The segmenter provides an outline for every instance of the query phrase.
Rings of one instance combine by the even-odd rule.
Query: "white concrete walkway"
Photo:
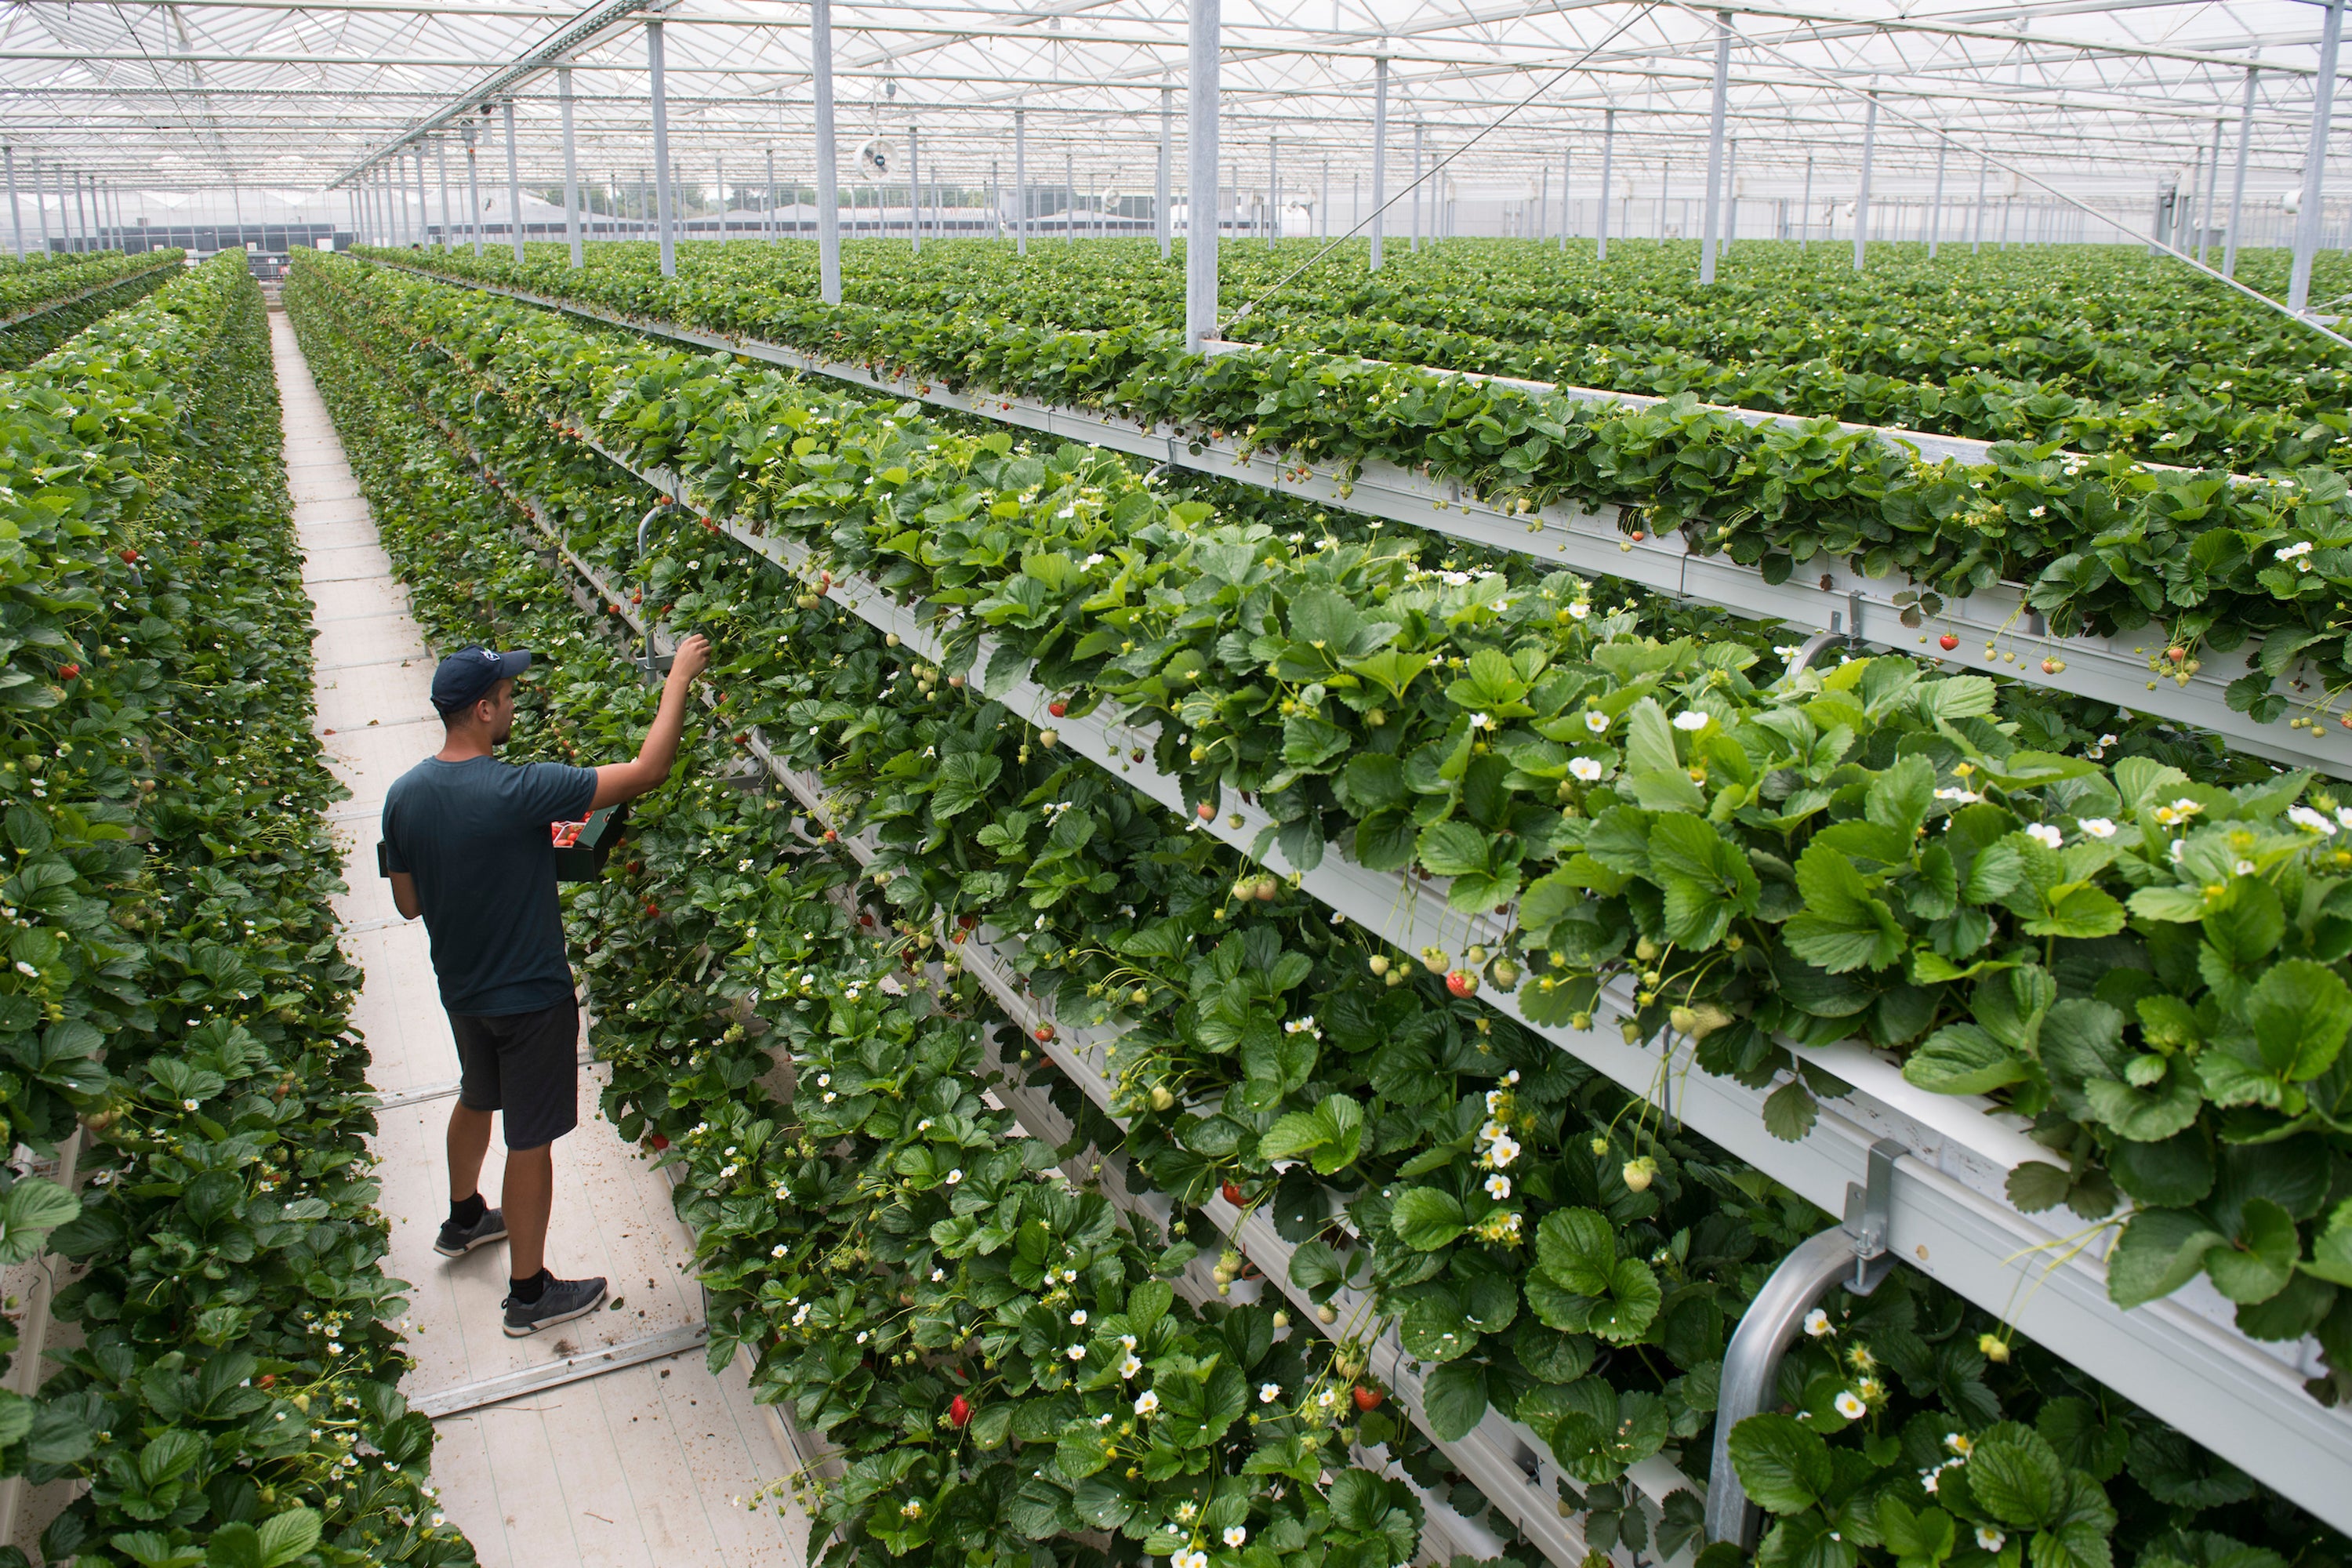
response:
[[[448,1200],[443,1140],[458,1060],[434,985],[422,924],[401,921],[373,863],[381,804],[391,782],[439,742],[428,696],[432,662],[286,318],[273,310],[271,327],[298,531],[317,628],[318,718],[332,766],[354,796],[331,813],[346,843],[345,950],[365,973],[353,1020],[370,1043],[372,1087],[387,1099],[375,1140],[384,1212],[394,1220],[389,1272],[411,1283],[415,1371],[403,1388],[413,1403],[562,1359],[698,1326],[702,1297],[687,1272],[691,1245],[670,1208],[667,1183],[594,1111],[603,1069],[583,1066],[583,1126],[557,1145],[557,1186],[548,1264],[565,1277],[603,1274],[612,1281],[607,1310],[530,1339],[506,1339],[499,1321],[508,1258],[502,1245],[446,1261],[430,1248]],[[790,1468],[774,1412],[751,1401],[740,1363],[713,1378],[698,1347],[441,1417],[433,1473],[446,1515],[468,1533],[486,1568],[558,1563],[677,1568],[799,1568],[806,1560],[804,1519],[747,1510],[735,1500]],[[481,1185],[497,1201],[503,1145],[495,1138]]]

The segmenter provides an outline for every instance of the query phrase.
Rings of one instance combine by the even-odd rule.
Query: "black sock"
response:
[[[536,1304],[541,1298],[551,1278],[548,1270],[543,1268],[528,1279],[510,1279],[510,1295],[517,1301],[525,1305]]]
[[[463,1227],[468,1227],[479,1222],[487,1212],[487,1205],[481,1194],[478,1191],[467,1198],[452,1201],[450,1207],[450,1222]]]

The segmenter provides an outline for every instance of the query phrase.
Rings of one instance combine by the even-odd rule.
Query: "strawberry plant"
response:
[[[757,247],[737,247],[714,261],[719,281],[665,280],[625,267],[572,273],[551,249],[518,274],[511,260],[384,253],[391,260],[583,300],[635,319],[671,321],[783,343],[845,363],[1117,414],[1182,434],[1208,432],[1348,470],[1371,458],[1451,477],[1503,506],[1565,500],[1640,517],[1639,529],[1678,529],[1696,552],[1727,553],[1778,583],[1824,553],[1881,578],[1895,572],[1938,594],[1965,595],[2000,580],[2021,584],[2058,634],[2143,629],[2219,654],[2251,650],[2231,700],[2269,722],[2291,705],[2271,684],[2300,657],[2317,667],[2325,692],[2303,705],[2332,712],[2352,676],[2333,605],[2352,585],[2338,552],[2352,535],[2337,458],[2347,447],[2344,369],[2312,368],[2314,404],[2226,459],[2263,478],[2238,485],[2223,471],[2172,472],[2147,466],[2188,456],[2189,437],[2170,427],[2145,448],[2122,432],[2190,419],[2143,409],[2116,421],[2065,395],[1993,395],[2003,410],[2033,410],[1982,431],[2000,441],[1982,467],[1924,463],[1896,444],[1832,425],[1751,426],[1682,391],[1648,408],[1445,377],[1420,363],[1369,364],[1277,331],[1265,351],[1188,359],[1172,327],[1150,321],[1084,331],[1000,314],[826,306],[765,287],[729,287],[730,268],[763,266]],[[2200,405],[2196,424],[2242,432],[2249,422],[2227,403]]]
[[[81,1266],[54,1304],[81,1332],[30,1397],[0,1397],[0,1465],[35,1483],[79,1483],[40,1537],[44,1560],[184,1564],[204,1560],[320,1563],[470,1562],[471,1549],[434,1514],[425,1478],[432,1429],[401,1402],[400,1288],[381,1272],[387,1237],[367,1173],[364,1052],[345,1027],[356,973],[337,950],[330,897],[341,885],[341,853],[317,815],[335,789],[310,730],[310,608],[290,526],[263,303],[237,256],[183,276],[1,384],[11,542],[1,562],[11,635],[0,789],[14,860],[5,891],[11,964],[0,987],[9,1044],[0,1098],[11,1141],[45,1150],[81,1121],[80,1194],[11,1169],[0,1194],[7,1258],[20,1261],[43,1246]]]
[[[1423,1420],[1456,1436],[1496,1406],[1537,1430],[1567,1470],[1593,1540],[1646,1543],[1651,1527],[1623,1494],[1625,1467],[1657,1453],[1704,1453],[1724,1335],[1773,1259],[1826,1220],[1446,984],[1421,960],[1382,952],[1207,837],[1011,721],[1005,711],[680,510],[651,536],[646,578],[677,619],[718,641],[728,726],[709,735],[700,768],[732,769],[736,724],[821,780],[834,817],[794,829],[795,810],[698,773],[653,801],[623,877],[576,895],[580,958],[623,1041],[607,1112],[688,1172],[680,1204],[698,1224],[719,1312],[761,1361],[762,1386],[855,1455],[848,1479],[812,1498],[855,1539],[941,1553],[940,1517],[971,1540],[1003,1528],[1067,1529],[1070,1514],[994,1513],[969,1489],[986,1470],[952,1433],[1053,1447],[1055,1477],[1068,1429],[991,1411],[1045,1392],[1072,1331],[1096,1326],[1110,1238],[1088,1245],[1055,1316],[1036,1321],[1019,1270],[1056,1266],[1087,1197],[1006,1149],[973,1085],[988,1016],[957,955],[970,939],[992,942],[1066,1022],[1118,1023],[1117,1125],[1004,1029],[996,1047],[1078,1125],[1080,1141],[1176,1200],[1185,1238],[1136,1236],[1144,1264],[1165,1269],[1209,1233],[1197,1205],[1226,1186],[1258,1193],[1296,1254],[1292,1283],[1327,1305],[1343,1282],[1368,1290],[1430,1370]],[[592,562],[634,534],[648,492],[579,455],[567,426],[429,350],[398,353],[389,327],[308,268],[290,296],[320,365],[341,359],[338,406],[375,500],[451,635],[486,615],[562,655],[531,743],[565,755],[618,744],[646,698],[599,645],[597,607],[565,597],[525,531],[553,517],[569,549]],[[1131,479],[1087,455],[953,446],[901,409],[860,407],[714,366],[638,364],[636,394],[773,424],[760,466],[820,519],[845,569],[865,527],[895,530],[938,501],[918,476],[947,451],[967,475],[1026,462],[967,512],[1069,521],[1129,504]],[[1983,1314],[1913,1279],[1886,1297],[1888,1365],[1874,1394],[1964,1436],[2010,1419],[2083,1426],[2075,1382],[2001,1380],[2032,1354]],[[2328,1538],[2230,1480],[2231,1511],[2168,1514],[2166,1527],[2229,1534],[2300,1557]],[[1215,676],[1229,571],[1195,602],[1184,550],[1226,543],[1198,515],[1150,584],[1198,625]],[[1236,529],[1230,552],[1267,606],[1249,668],[1276,659],[1292,552]],[[1071,626],[968,556],[955,562],[967,599],[1012,605],[1003,624],[1077,641]],[[1171,1555],[1217,1550],[1192,1531],[1214,1497],[1147,1491],[1146,1539]],[[983,1324],[972,1281],[1008,1250],[1019,1321]],[[1675,666],[1627,622],[1580,657]],[[1466,657],[1457,679],[1491,717],[1525,699]],[[657,437],[740,474],[727,426]],[[1157,562],[1157,511],[1128,517],[1129,571]],[[1958,688],[1987,709],[1946,720],[1962,736],[1997,735],[1990,685]],[[1421,1454],[1406,1468],[1472,1511],[1485,1503]],[[1065,706],[1118,698],[1073,655]],[[2097,1420],[2186,1444],[2102,1393]],[[1055,1195],[1036,1254],[1023,1251],[1032,1189]],[[1360,1405],[1344,1351],[1329,1363],[1334,1405]],[[836,829],[876,846],[862,876],[834,848]],[[1411,1440],[1376,1402],[1354,1429]],[[1857,1456],[1877,1477],[1909,1473],[1882,1445]],[[1856,691],[1874,666],[1846,666],[1822,692]],[[1687,1541],[1696,1510],[1676,1508],[1663,1551]]]

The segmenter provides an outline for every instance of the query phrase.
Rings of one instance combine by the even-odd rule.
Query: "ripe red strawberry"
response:
[[[859,917],[859,922],[862,927],[870,928],[875,924],[871,913],[861,913]]]
[[[126,548],[120,552],[121,560],[128,563],[135,563],[140,558],[139,553],[135,549]]]
[[[960,1430],[968,1425],[972,1408],[964,1395],[959,1394],[951,1399],[949,1408],[950,1424]]]
[[[648,1144],[656,1152],[666,1151],[669,1145],[669,1142],[665,1135],[657,1133],[650,1134],[647,1140]]]
[[[969,931],[974,929],[978,922],[976,915],[968,912],[961,914],[957,917],[957,923],[962,930]]]
[[[1958,646],[1959,640],[1955,634],[1946,633],[1939,637],[1938,641],[1941,647],[1947,651],[1954,650]]]
[[[1449,993],[1456,998],[1468,998],[1475,994],[1478,984],[1476,976],[1467,970],[1454,969],[1446,973],[1445,983]]]
[[[1220,1189],[1222,1197],[1229,1204],[1237,1208],[1243,1206],[1244,1200],[1244,1194],[1235,1183],[1229,1180],[1223,1183]]]
[[[1038,1024],[1033,1032],[1035,1038],[1041,1043],[1048,1043],[1055,1038],[1056,1032],[1054,1024],[1049,1021]]]
[[[1377,1389],[1363,1385],[1357,1385],[1352,1392],[1352,1398],[1358,1411],[1368,1413],[1377,1408],[1384,1400],[1384,1394]]]
[[[647,918],[659,918],[661,912],[658,907],[649,901],[645,907],[645,913]]]
[[[1213,819],[1214,815],[1214,807],[1211,803],[1203,801],[1196,807],[1198,816],[1204,821]]]
[[[1067,712],[1067,705],[1066,701],[1059,700],[1055,700],[1048,704],[1048,710],[1052,717],[1058,719],[1066,717]]]
[[[835,830],[828,828],[824,835],[824,841],[829,843],[837,841],[837,834]]]
[[[58,673],[61,679],[68,681],[77,679],[80,673],[80,667],[76,663],[68,663],[59,667]]]

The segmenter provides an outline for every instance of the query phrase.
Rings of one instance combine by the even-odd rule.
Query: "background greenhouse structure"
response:
[[[337,0],[20,0],[0,22],[0,1564],[582,1563],[1234,1568],[2344,1568],[2352,1562],[2352,143],[2334,120],[2345,0],[1343,3]],[[440,742],[433,669],[470,645],[531,649],[509,760],[625,763],[666,702],[688,713],[670,782],[550,837],[578,1006],[577,1128],[555,1144],[547,1268],[604,1290],[541,1332],[510,1306],[528,1231],[449,1247],[468,1194],[527,1215],[536,1156],[480,1153],[426,922],[404,917],[380,841],[387,789]]]

